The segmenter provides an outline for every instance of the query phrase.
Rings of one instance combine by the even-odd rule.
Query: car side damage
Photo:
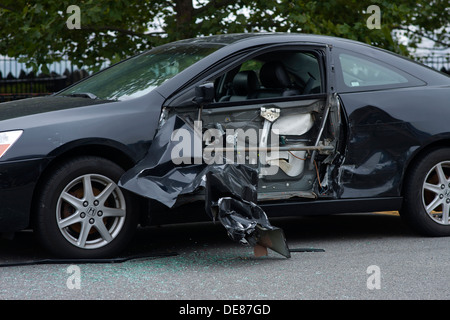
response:
[[[286,257],[290,257],[283,231],[271,225],[259,202],[284,199],[314,199],[331,193],[325,192],[329,186],[327,176],[331,171],[327,168],[336,158],[336,148],[340,131],[339,106],[337,98],[332,96],[321,99],[308,99],[270,104],[254,104],[233,110],[226,108],[209,108],[205,95],[209,89],[199,89],[201,106],[194,108],[166,108],[162,113],[159,130],[146,157],[122,177],[118,184],[123,188],[161,203],[170,208],[201,198],[205,199],[205,209],[210,218],[221,222],[232,240],[258,248],[270,248]]]
[[[205,191],[205,210],[213,220],[219,220],[228,232],[230,238],[240,243],[270,248],[286,257],[291,257],[282,230],[272,226],[264,212],[257,204],[257,170],[246,165],[234,164],[206,164],[200,162],[182,166],[175,165],[180,160],[172,157],[177,147],[178,142],[167,137],[173,137],[173,133],[179,130],[190,135],[193,140],[198,141],[199,137],[189,125],[179,117],[175,115],[167,121],[158,133],[149,151],[148,156],[135,167],[124,174],[119,183],[122,188],[160,202],[170,208],[174,206],[179,196]]]

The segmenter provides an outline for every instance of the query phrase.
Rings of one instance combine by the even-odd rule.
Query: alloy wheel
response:
[[[126,215],[126,207],[124,195],[121,190],[114,181],[105,176],[97,174],[88,174],[78,177],[73,180],[64,188],[59,197],[57,202],[56,211],[57,224],[60,231],[65,238],[72,244],[77,247],[84,249],[97,249],[105,246],[117,237],[123,227]]]
[[[450,207],[450,161],[443,161],[435,165],[427,174],[422,187],[422,201],[426,212],[431,219],[440,224],[445,225],[450,225],[449,217]]]

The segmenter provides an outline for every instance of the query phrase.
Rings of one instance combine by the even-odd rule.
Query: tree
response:
[[[359,1],[353,0],[308,1],[298,0],[276,0],[272,1],[252,0],[143,0],[139,1],[117,0],[82,0],[76,4],[80,9],[80,29],[69,29],[67,23],[71,13],[66,9],[76,1],[69,0],[47,0],[38,2],[23,0],[0,0],[0,54],[21,59],[36,70],[46,64],[68,57],[75,65],[88,67],[93,70],[98,70],[104,61],[116,62],[124,58],[158,45],[171,41],[205,35],[224,33],[269,31],[286,32],[299,32],[332,35],[361,41],[405,55],[409,53],[405,45],[400,43],[398,35],[394,30],[402,31],[409,40],[408,46],[414,48],[424,37],[433,38],[439,46],[449,46],[449,18],[450,14],[447,0],[416,1],[402,0],[392,3],[386,0]],[[365,12],[370,4],[379,5],[381,12],[381,28],[371,30],[367,28],[366,22],[370,14]]]

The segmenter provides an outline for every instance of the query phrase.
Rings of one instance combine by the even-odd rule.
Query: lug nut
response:
[[[97,200],[96,201],[95,199],[94,204],[96,207],[99,203],[99,201]]]
[[[85,217],[85,213],[83,211],[80,215],[81,218],[84,218]]]
[[[98,211],[97,214],[100,218],[103,214],[103,212],[102,211]]]
[[[88,201],[84,201],[83,204],[84,207],[87,207],[89,205]]]
[[[89,221],[90,224],[94,224],[95,221],[92,217]]]

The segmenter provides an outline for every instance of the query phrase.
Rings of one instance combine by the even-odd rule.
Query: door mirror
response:
[[[194,100],[197,104],[202,105],[206,105],[211,103],[214,102],[215,92],[214,83],[212,82],[208,82],[203,84],[202,84],[195,87],[195,96]]]

